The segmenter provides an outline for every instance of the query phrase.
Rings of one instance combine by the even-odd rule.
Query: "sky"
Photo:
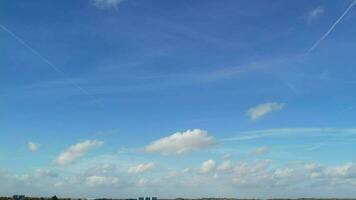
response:
[[[356,99],[355,48],[356,0],[300,0],[296,1],[270,0],[169,0],[88,0],[36,1],[0,0],[0,196],[23,194],[30,196],[49,196],[91,198],[135,198],[139,196],[156,196],[160,198],[193,197],[234,197],[239,198],[356,197],[356,128],[355,123]]]

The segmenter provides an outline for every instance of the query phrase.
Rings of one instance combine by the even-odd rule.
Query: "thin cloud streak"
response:
[[[328,136],[349,136],[356,135],[356,129],[352,128],[348,129],[326,128],[282,128],[280,129],[271,129],[261,130],[242,132],[239,136],[226,138],[219,140],[223,142],[242,141],[244,141],[253,140],[270,137],[283,136],[297,136],[295,135],[304,136],[323,136],[327,137]]]
[[[0,28],[7,33],[17,41],[25,47],[31,52],[38,57],[50,67],[51,69],[60,74],[64,77],[68,77],[68,75],[62,70],[46,58],[39,52],[33,48],[26,42],[9,29],[2,24],[0,24]],[[67,78],[66,82],[67,82],[71,85],[79,90],[79,91],[88,96],[93,96],[85,89],[79,85],[79,84],[72,80],[68,80]],[[97,99],[96,102],[98,102]]]
[[[93,1],[94,6],[98,8],[99,9],[106,9],[117,8],[119,4],[120,4],[125,0],[94,0],[94,3]]]
[[[340,22],[344,17],[352,8],[356,3],[356,0],[354,0],[349,6],[343,13],[330,28],[320,39],[316,41],[308,51],[307,53],[309,53],[315,49],[323,40],[327,37]]]

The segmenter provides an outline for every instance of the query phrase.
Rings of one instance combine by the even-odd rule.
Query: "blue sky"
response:
[[[196,197],[215,196],[260,198],[277,197],[356,197],[356,162],[354,158],[356,138],[355,115],[356,105],[354,60],[356,28],[353,23],[356,19],[355,1],[302,0],[296,1],[216,1],[185,0],[177,1],[125,0],[31,1],[1,0],[0,5],[0,41],[1,45],[0,64],[0,145],[0,195],[19,193],[36,196],[95,197],[136,197],[140,195],[153,195],[161,197]]]

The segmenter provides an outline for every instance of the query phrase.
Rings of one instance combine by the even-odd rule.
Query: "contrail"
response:
[[[320,39],[316,41],[310,49],[309,49],[307,53],[311,52],[312,51],[327,37],[333,30],[336,26],[352,8],[356,3],[356,0],[354,0],[349,6],[343,13],[330,28]]]
[[[24,46],[34,54],[44,61],[46,63],[55,71],[65,77],[68,77],[64,71],[63,71],[46,58],[39,53],[38,51],[31,47],[31,46],[18,36],[3,25],[1,24],[0,23],[0,28],[6,32],[7,33]],[[90,93],[79,85],[79,84],[72,80],[67,80],[70,84],[86,95],[89,95],[90,97]]]

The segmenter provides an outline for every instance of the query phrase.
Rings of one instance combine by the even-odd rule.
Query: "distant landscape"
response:
[[[162,200],[259,200],[261,199],[243,198],[172,198],[168,199],[159,199]],[[269,199],[262,199],[265,200],[356,200],[355,198],[271,198]],[[55,197],[25,197],[25,200],[86,200],[86,198],[62,198],[54,196]],[[93,200],[138,200],[135,198],[93,198],[95,199],[90,199]],[[0,200],[13,200],[13,198],[11,197],[0,197]]]

